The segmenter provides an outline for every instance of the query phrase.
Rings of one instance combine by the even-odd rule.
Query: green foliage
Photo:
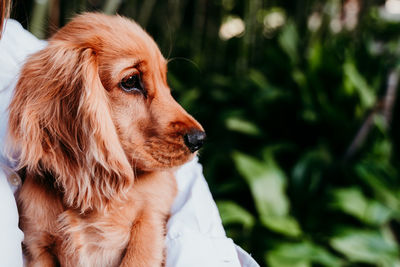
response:
[[[109,13],[117,12],[132,17],[142,24],[156,40],[165,56],[169,58],[169,81],[174,97],[203,124],[207,132],[208,142],[199,154],[209,186],[217,202],[227,234],[254,256],[261,266],[399,266],[400,212],[400,147],[399,107],[388,103],[392,100],[397,101],[397,89],[389,91],[388,80],[390,71],[399,76],[400,50],[400,30],[399,15],[389,16],[383,1],[325,1],[207,0],[141,1],[132,0],[118,1],[59,1],[60,17],[48,16],[50,26],[63,25],[73,13],[85,10],[104,10]],[[40,37],[50,33],[51,27],[42,27],[46,8],[54,9],[58,1],[45,1],[49,5],[39,6],[38,1],[29,0],[18,3],[33,11],[29,20],[32,31]],[[235,21],[234,31],[223,32],[221,25]],[[26,13],[16,15],[22,21],[26,21]]]
[[[318,246],[307,241],[304,241],[300,243],[284,243],[280,244],[274,249],[267,253],[266,259],[270,267],[303,267],[312,266],[312,263],[318,263],[325,266],[330,266],[334,267],[343,265],[343,262],[337,257],[328,251]]]
[[[260,135],[261,132],[257,126],[253,123],[243,119],[235,117],[231,117],[226,119],[225,124],[226,124],[226,128],[232,131],[237,131],[237,132],[249,135]]]
[[[334,202],[338,209],[350,215],[355,217],[361,221],[367,224],[378,225],[383,225],[387,223],[391,219],[391,215],[392,211],[388,208],[377,201],[368,199],[362,193],[359,188],[347,188],[343,189],[336,189],[334,192]]]
[[[348,93],[352,95],[355,91],[359,95],[360,101],[361,106],[365,109],[371,108],[375,104],[376,98],[374,93],[372,89],[368,85],[366,81],[362,75],[358,71],[356,67],[353,62],[346,62],[343,66],[343,70],[346,78],[344,81],[345,88]]]
[[[392,238],[386,237],[377,231],[353,229],[346,229],[337,236],[331,239],[331,243],[332,247],[346,256],[350,261],[376,264],[380,266],[397,266],[400,264],[399,257],[399,248]]]
[[[250,188],[262,224],[273,231],[290,236],[298,236],[301,234],[301,230],[296,220],[289,215],[289,202],[285,193],[286,183],[286,178],[284,173],[275,162],[271,153],[268,153],[265,160],[261,162],[249,156],[236,152],[233,155],[234,160],[239,171],[245,179]]]
[[[241,225],[245,228],[248,229],[253,227],[255,223],[255,220],[251,213],[250,213],[240,206],[234,202],[230,201],[218,201],[217,204],[220,214],[224,224],[237,224]]]

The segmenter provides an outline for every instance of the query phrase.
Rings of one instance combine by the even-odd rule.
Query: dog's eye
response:
[[[132,75],[125,78],[120,82],[120,86],[124,91],[129,92],[140,91],[138,92],[144,93],[144,92],[140,77],[139,75],[135,74],[136,75]]]

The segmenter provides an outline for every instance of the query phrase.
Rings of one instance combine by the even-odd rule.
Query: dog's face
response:
[[[140,28],[133,24],[124,29],[125,44],[121,46],[112,42],[107,44],[99,55],[100,78],[107,93],[111,108],[111,114],[123,147],[130,161],[136,168],[143,169],[161,168],[180,165],[188,160],[201,145],[204,140],[205,135],[200,124],[189,115],[172,97],[167,81],[167,64],[153,40]]]
[[[89,27],[86,33],[80,25],[79,29],[80,43],[90,43],[97,59],[99,77],[106,93],[109,104],[111,116],[121,143],[130,163],[137,169],[148,170],[177,166],[182,164],[190,159],[203,143],[205,136],[203,129],[200,124],[187,113],[172,97],[167,81],[167,63],[152,38],[135,23],[125,18],[119,17],[110,17],[98,14],[89,14],[90,19],[82,16],[59,32],[54,38],[56,39],[66,31],[70,34],[75,32],[77,23],[81,25],[87,23],[98,29],[94,31]],[[87,21],[78,21],[83,18]]]

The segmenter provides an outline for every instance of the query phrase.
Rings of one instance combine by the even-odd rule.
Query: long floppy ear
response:
[[[61,187],[63,191],[65,204],[79,209],[83,212],[95,208],[102,208],[110,200],[123,197],[128,187],[133,181],[133,171],[119,141],[117,133],[111,117],[106,91],[103,87],[98,74],[98,67],[96,53],[92,48],[73,47],[69,46],[61,41],[57,40],[50,42],[47,48],[33,55],[27,62],[23,68],[10,107],[9,128],[10,150],[18,155],[17,160],[20,168],[25,168],[32,173],[50,172],[55,178],[57,185]]]

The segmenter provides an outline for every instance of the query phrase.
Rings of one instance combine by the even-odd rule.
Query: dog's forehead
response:
[[[123,57],[130,57],[137,58],[138,61],[142,61],[146,60],[153,61],[162,58],[161,52],[160,52],[158,47],[155,43],[145,32],[141,30],[142,31],[131,31],[129,35],[127,35],[121,43],[111,43],[109,47],[105,47],[106,51],[108,48],[113,49]]]
[[[130,19],[119,16],[109,16],[104,14],[94,13],[86,13],[75,18],[57,33],[53,36],[52,40],[63,40],[76,46],[85,47],[89,47],[93,49],[97,52],[115,56],[122,56],[129,57],[134,56],[155,59],[162,57],[157,45],[154,41],[137,23]]]
[[[141,71],[146,71],[150,69],[154,70],[159,69],[162,71],[166,71],[167,62],[152,39],[142,38],[144,37],[139,35],[134,38],[127,38],[125,44],[113,44],[104,47],[102,52],[100,54],[101,58],[103,58],[105,62],[100,62],[100,64],[105,63],[109,65],[113,65],[113,71],[118,72],[125,69],[135,67],[140,67]]]
[[[111,24],[110,35],[103,35],[99,32],[100,36],[103,40],[102,52],[109,55],[113,55],[117,58],[120,58],[122,62],[127,60],[130,61],[134,61],[152,65],[160,63],[163,64],[165,60],[154,40],[137,24],[129,19],[117,17],[118,23]]]

